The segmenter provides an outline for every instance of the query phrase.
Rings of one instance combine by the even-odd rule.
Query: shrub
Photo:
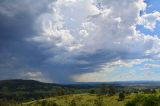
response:
[[[102,97],[98,97],[94,102],[95,106],[104,106],[103,103],[103,98]]]
[[[125,99],[125,94],[123,93],[119,93],[119,99],[117,99],[121,101]]]
[[[45,100],[44,99],[41,103],[41,106],[46,106],[47,105],[47,101]]]
[[[96,93],[95,92],[94,88],[93,90],[92,88],[89,93],[92,94]]]
[[[76,103],[74,99],[70,102],[70,105],[68,106],[76,106]]]
[[[128,102],[127,102],[126,106],[160,106],[160,98],[156,95],[139,95],[137,96],[132,100]]]

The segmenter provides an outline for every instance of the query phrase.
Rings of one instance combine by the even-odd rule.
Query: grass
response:
[[[68,95],[60,96],[49,98],[39,100],[25,103],[22,104],[22,106],[43,106],[41,105],[45,104],[45,106],[50,106],[49,104],[52,104],[51,106],[55,106],[57,105],[53,105],[53,104],[57,104],[58,106],[74,106],[76,103],[76,106],[124,106],[127,102],[128,101],[132,99],[135,95],[135,94],[126,95],[125,100],[121,101],[118,101],[118,95],[111,96],[105,95],[89,94],[71,94],[73,95]],[[75,104],[73,105],[72,105],[73,103],[72,104],[73,100]]]

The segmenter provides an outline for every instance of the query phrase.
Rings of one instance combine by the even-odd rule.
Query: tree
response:
[[[115,87],[111,85],[102,84],[101,87],[101,93],[104,94],[114,95],[116,92]]]
[[[125,94],[123,93],[119,93],[119,100],[121,100],[121,101],[125,99]]]
[[[108,85],[108,94],[112,96],[113,95],[116,93],[115,89],[116,88],[110,85],[109,87]]]
[[[106,84],[102,84],[100,88],[102,94],[106,94],[107,93]]]
[[[92,88],[89,92],[91,93],[89,94],[94,94],[95,92],[94,88],[93,90]]]
[[[57,95],[60,96],[65,94],[65,92],[63,88],[58,88],[60,89],[56,89]]]

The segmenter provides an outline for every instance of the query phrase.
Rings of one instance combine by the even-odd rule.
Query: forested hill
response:
[[[63,86],[59,84],[49,83],[45,83],[37,81],[31,80],[13,79],[15,80],[1,80],[0,83],[0,91],[6,91],[10,92],[15,91],[30,91],[45,90],[50,90],[54,88],[61,87]]]
[[[16,79],[14,80],[4,80],[0,81],[0,99],[14,100],[17,101],[28,101],[37,99],[41,99],[46,97],[62,95],[66,94],[70,94],[73,93],[73,89],[65,86],[65,85],[56,84],[52,83],[45,83],[37,81],[31,80],[24,80]]]

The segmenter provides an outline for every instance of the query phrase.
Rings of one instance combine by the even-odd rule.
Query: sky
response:
[[[160,12],[160,0],[0,0],[0,80],[9,79],[31,79],[46,82],[64,83],[75,82],[98,82],[121,81],[153,80],[160,80]]]

